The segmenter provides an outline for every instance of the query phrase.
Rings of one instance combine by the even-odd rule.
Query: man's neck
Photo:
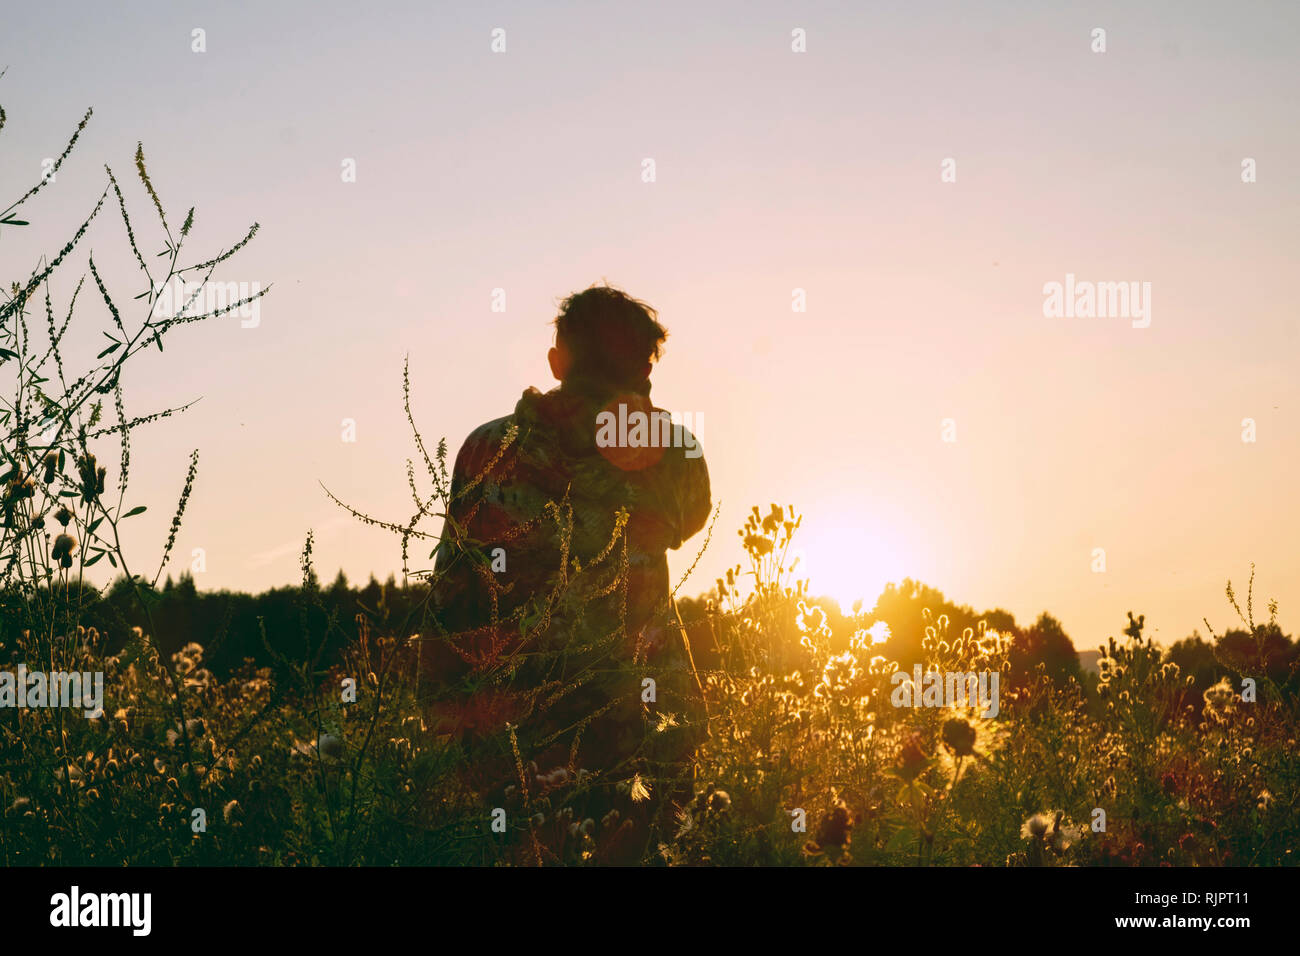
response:
[[[563,380],[559,388],[562,392],[602,402],[607,401],[621,393],[630,393],[649,396],[651,384],[648,378],[637,386],[620,386],[577,373],[572,373]]]

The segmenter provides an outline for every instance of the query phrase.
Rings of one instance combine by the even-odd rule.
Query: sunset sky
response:
[[[146,253],[163,247],[132,163],[138,140],[172,221],[197,207],[191,259],[209,258],[259,221],[262,233],[215,278],[273,286],[252,329],[233,319],[180,331],[124,382],[132,414],[202,398],[188,413],[133,434],[131,503],[148,503],[128,543],[144,567],[157,560],[192,447],[201,450],[200,473],[172,570],[207,552],[198,587],[254,590],[295,581],[303,537],[314,527],[320,576],[383,577],[400,566],[396,540],[347,518],[320,486],[375,516],[404,521],[411,509],[403,462],[415,453],[401,408],[401,363],[409,354],[416,416],[427,440],[446,435],[453,453],[474,426],[511,411],[525,386],[549,387],[550,322],[560,297],[604,279],[653,304],[671,333],[651,393],[659,406],[695,415],[722,517],[687,594],[698,594],[742,554],[736,532],[751,504],[792,503],[806,515],[800,539],[814,592],[872,600],[885,580],[918,577],[960,603],[1011,610],[1023,624],[1050,609],[1079,647],[1095,647],[1138,611],[1161,642],[1234,623],[1222,589],[1257,566],[1256,609],[1275,596],[1288,632],[1300,622],[1300,339],[1295,284],[1300,243],[1299,5],[1278,3],[965,3],[311,3],[15,4],[2,18],[0,206],[32,185],[90,106],[96,114],[56,182],[22,210],[32,226],[0,230],[6,285],[67,241],[104,187],[106,162],[123,182]],[[1135,329],[1128,317],[1045,318],[1043,286],[1070,275],[1090,281],[1151,283],[1151,326]],[[142,291],[115,208],[106,208],[57,288],[69,292],[91,251],[119,303]],[[78,307],[82,357],[98,352],[112,319],[90,285]],[[688,566],[703,534],[671,556],[676,573]],[[1242,183],[1244,158],[1256,160],[1257,182]],[[206,53],[191,52],[193,29],[206,31]],[[1093,28],[1106,29],[1106,52],[1093,53]],[[791,51],[794,29],[806,30],[807,52]],[[792,311],[793,289],[806,290],[807,312]],[[343,160],[356,159],[356,183],[342,181]],[[491,311],[493,289],[505,289],[506,311]],[[506,30],[506,52],[490,49],[496,27]],[[357,441],[343,442],[343,419],[355,419]],[[1242,442],[1245,418],[1256,422],[1257,442]],[[940,181],[946,158],[955,160],[956,182]],[[1105,549],[1106,572],[1093,572],[1094,548]]]

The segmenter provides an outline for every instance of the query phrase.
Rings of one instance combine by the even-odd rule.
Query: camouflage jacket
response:
[[[585,383],[568,382],[546,393],[527,389],[512,414],[478,427],[466,440],[454,462],[449,513],[435,563],[434,612],[443,633],[430,658],[443,686],[460,681],[462,697],[443,711],[445,728],[463,734],[500,732],[506,721],[520,727],[521,747],[539,761],[567,765],[577,737],[580,766],[606,769],[642,754],[648,723],[692,723],[701,711],[698,689],[673,606],[666,555],[703,527],[711,510],[708,471],[694,435],[680,425],[662,429],[658,447],[608,446],[597,438],[601,411],[665,412],[650,405],[648,391],[613,395]],[[680,754],[692,732],[658,749]],[[655,680],[655,702],[644,702],[646,677]]]

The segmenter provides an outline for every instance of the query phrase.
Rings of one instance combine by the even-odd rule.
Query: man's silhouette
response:
[[[703,528],[711,509],[708,472],[695,436],[649,402],[651,368],[667,335],[654,310],[613,287],[596,286],[567,298],[560,307],[548,363],[560,385],[547,393],[526,389],[512,414],[480,426],[467,438],[455,460],[449,512],[435,566],[435,612],[444,633],[431,652],[443,687],[459,681],[460,695],[440,710],[443,729],[471,739],[500,733],[508,721],[517,731],[529,788],[535,793],[584,769],[604,781],[627,780],[635,772],[648,782],[679,771],[703,729],[701,691],[672,600],[666,554]]]

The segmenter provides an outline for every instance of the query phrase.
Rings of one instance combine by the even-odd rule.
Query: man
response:
[[[559,386],[546,393],[526,389],[512,414],[481,426],[469,435],[455,460],[448,513],[435,564],[434,611],[443,632],[431,653],[439,686],[460,688],[440,708],[441,728],[471,742],[515,728],[524,786],[533,797],[586,771],[597,783],[642,800],[640,783],[665,795],[681,785],[695,744],[705,731],[702,691],[671,594],[666,554],[702,529],[711,510],[707,468],[696,437],[649,402],[650,372],[667,334],[651,307],[610,286],[594,286],[562,302],[548,359]],[[519,768],[509,760],[510,775],[518,782]],[[593,813],[612,802],[588,803]]]

